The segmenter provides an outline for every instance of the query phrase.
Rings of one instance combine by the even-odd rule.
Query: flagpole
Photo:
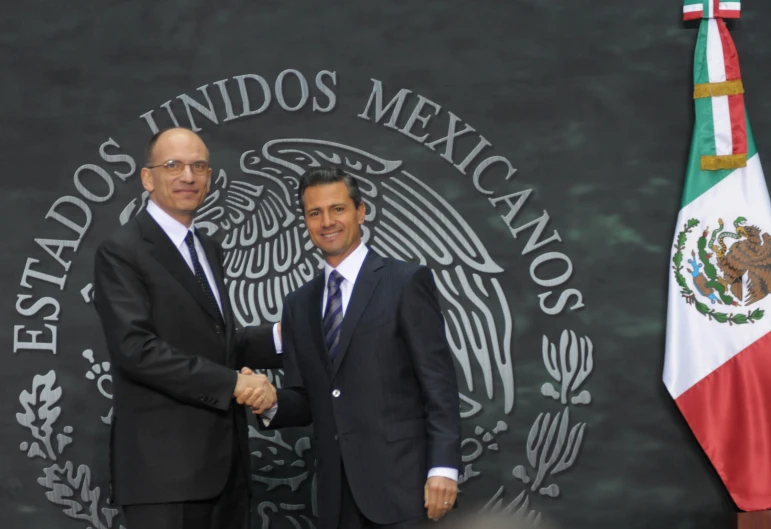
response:
[[[758,511],[744,512],[740,511],[737,515],[736,525],[736,529],[771,529],[771,511],[765,510],[767,511]]]

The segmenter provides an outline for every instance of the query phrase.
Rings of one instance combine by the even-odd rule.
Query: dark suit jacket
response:
[[[425,515],[423,490],[429,469],[435,467],[460,467],[460,423],[458,390],[451,352],[447,343],[435,284],[429,268],[381,257],[369,251],[357,278],[342,326],[338,352],[334,363],[330,363],[322,335],[322,298],[324,286],[324,274],[286,297],[282,319],[283,350],[286,388],[279,390],[278,411],[270,423],[270,429],[313,423],[317,450],[319,529],[336,529],[340,507],[341,471],[343,467],[357,506],[368,519],[379,524],[391,524]]]
[[[216,497],[224,487],[231,465],[235,434],[240,443],[244,472],[250,467],[245,410],[232,399],[238,370],[245,365],[256,369],[281,367],[281,360],[275,353],[270,326],[252,327],[236,331],[223,277],[221,247],[204,236],[199,237],[216,280],[224,310],[224,324],[206,301],[204,293],[179,251],[149,213],[143,211],[100,245],[95,256],[95,306],[102,324],[112,365],[114,410],[111,437],[111,464],[113,499],[122,505],[187,501]]]

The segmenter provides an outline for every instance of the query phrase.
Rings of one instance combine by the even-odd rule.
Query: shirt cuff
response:
[[[448,467],[435,467],[430,469],[428,473],[428,478],[436,476],[448,478],[458,482],[459,472],[457,469]]]
[[[269,409],[264,411],[260,416],[264,426],[267,428],[277,412],[278,407],[278,403],[277,403]],[[457,470],[456,473],[457,476]]]
[[[276,354],[282,354],[283,350],[281,336],[278,330],[278,324],[274,324],[272,330],[273,338]]]

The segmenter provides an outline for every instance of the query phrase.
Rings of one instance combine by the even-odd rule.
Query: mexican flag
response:
[[[694,95],[696,118],[681,206],[671,251],[664,383],[739,508],[746,511],[771,509],[771,315],[767,314],[771,301],[771,206],[762,168],[744,107],[743,88],[736,49],[722,18],[738,16],[738,2],[685,1],[684,17],[688,19],[697,10],[701,19],[694,61]],[[730,15],[720,16],[721,5]]]

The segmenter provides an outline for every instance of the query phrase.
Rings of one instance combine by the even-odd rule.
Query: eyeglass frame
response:
[[[163,167],[167,173],[172,174],[172,176],[184,173],[184,166],[190,166],[192,174],[197,174],[195,175],[201,176],[205,175],[211,168],[209,162],[205,160],[197,160],[193,162],[189,163],[185,163],[178,160],[170,159],[161,164],[150,166],[145,166],[145,168],[150,169],[156,168]],[[179,164],[181,167],[179,173],[171,173],[167,165],[173,162]],[[206,166],[201,173],[197,173],[193,167],[194,164],[198,164],[203,162]]]

